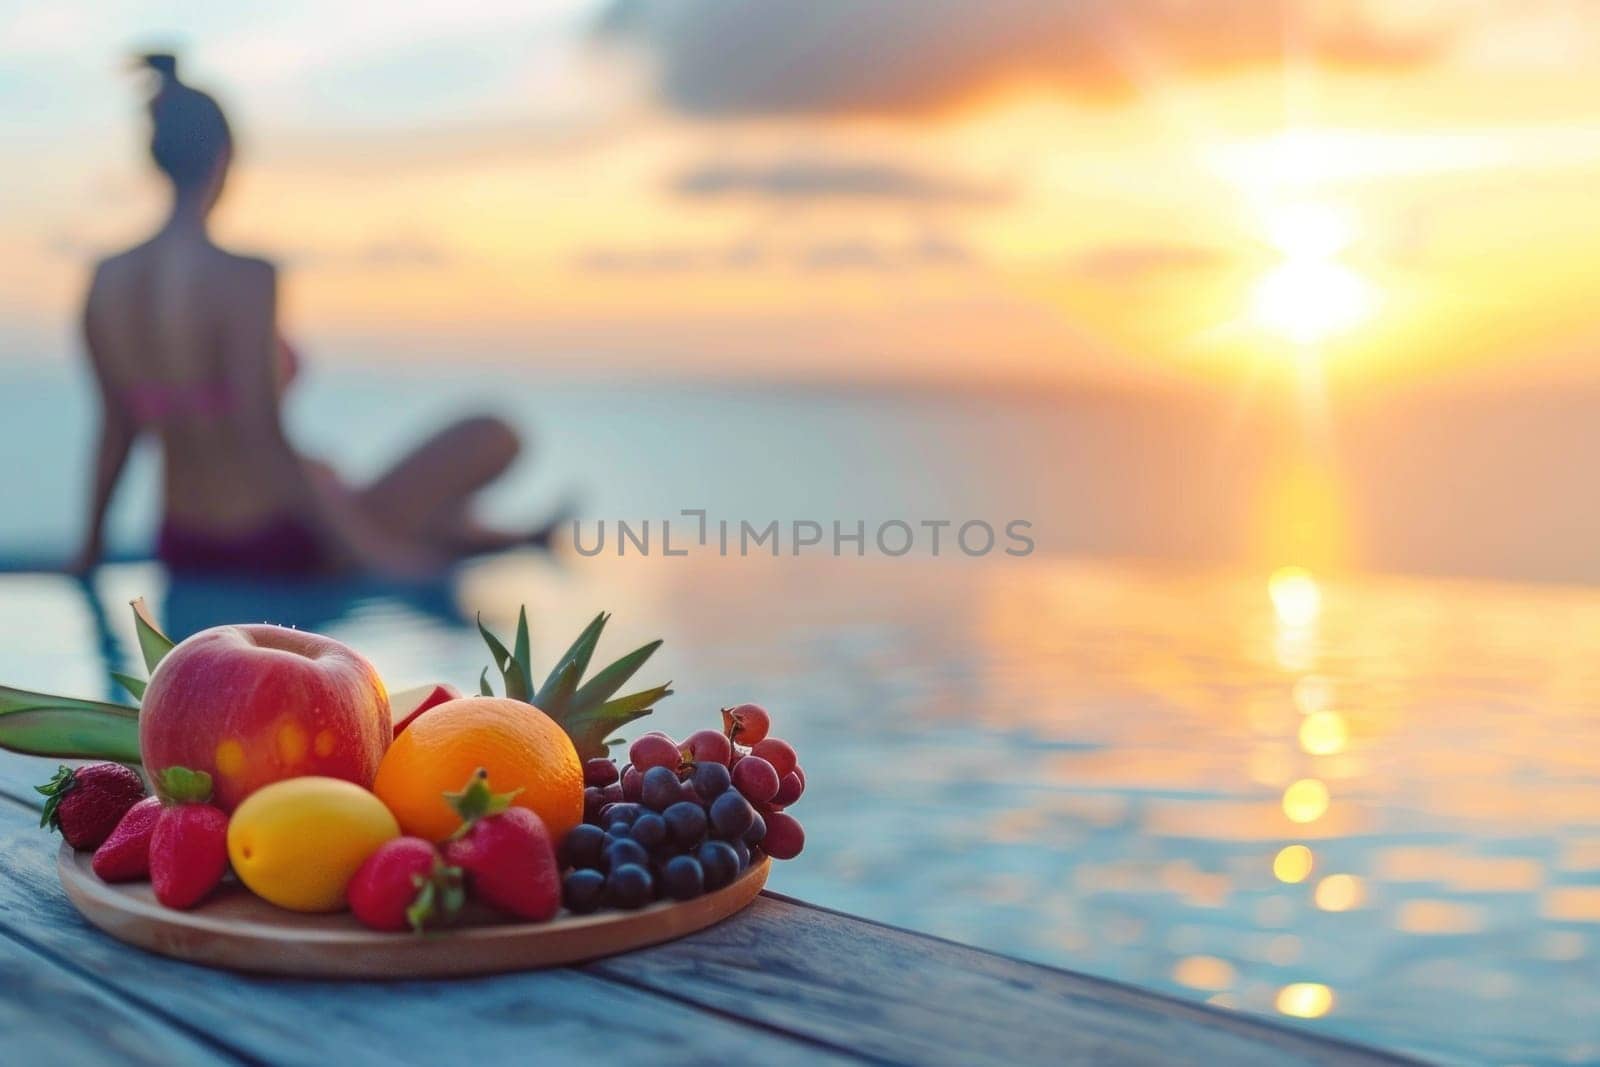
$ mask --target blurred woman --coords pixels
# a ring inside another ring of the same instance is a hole
[[[278,274],[272,262],[227,251],[211,241],[206,223],[224,188],[234,148],[229,124],[214,98],[181,82],[173,55],[149,55],[143,60],[160,78],[150,105],[152,160],[172,185],[172,208],[165,222],[148,241],[97,264],[87,300],[83,327],[101,398],[101,422],[88,523],[74,569],[90,569],[100,557],[105,512],[134,441],[143,433],[159,441],[163,458],[163,514],[155,553],[174,570],[306,575],[357,569],[408,577],[427,574],[462,556],[543,540],[543,533],[520,534],[488,529],[471,519],[472,496],[508,468],[520,449],[517,435],[503,420],[485,416],[458,422],[426,441],[368,487],[347,487],[326,467],[299,454],[285,434],[280,403],[297,370],[296,356],[278,332]]]

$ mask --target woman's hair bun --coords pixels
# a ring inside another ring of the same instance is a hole
[[[157,72],[164,82],[175,82],[179,80],[177,72],[178,61],[176,55],[169,53],[149,53],[140,56],[141,62],[148,68]]]

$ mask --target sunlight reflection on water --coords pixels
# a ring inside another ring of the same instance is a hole
[[[769,705],[808,769],[806,855],[775,872],[773,888],[831,906],[991,948],[1455,1062],[1571,1062],[1598,1057],[1600,923],[1600,595],[1594,591],[1399,579],[1329,580],[1294,574],[1291,595],[1264,576],[1038,558],[1012,562],[752,559],[587,560],[562,570],[510,557],[466,572],[454,600],[504,626],[523,599],[534,605],[536,655],[550,657],[595,609],[615,609],[613,650],[664,635],[661,669],[678,691],[651,724],[676,733],[702,726],[721,703],[755,697]],[[485,658],[463,621],[374,596],[349,605],[321,627],[364,648],[397,686],[436,677],[471,684]],[[99,666],[80,662],[93,628],[63,581],[1,576],[6,681],[96,691]],[[154,567],[119,567],[101,579],[106,603],[163,588]],[[237,600],[216,610],[260,618]]]

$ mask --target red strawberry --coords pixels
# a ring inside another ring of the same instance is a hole
[[[206,773],[173,766],[162,775],[161,790],[172,803],[161,812],[150,839],[149,860],[151,880],[157,901],[172,908],[191,908],[209,894],[220,882],[228,867],[226,839],[228,815],[206,802],[211,795],[211,777]]]
[[[73,769],[62,765],[51,782],[34,788],[47,798],[39,825],[59,829],[66,841],[76,849],[95,849],[103,843],[129,809],[146,795],[144,783],[137,773],[124,765],[113,763],[96,763]]]
[[[419,933],[428,925],[451,922],[463,903],[462,875],[459,868],[445,866],[432,842],[416,837],[401,837],[385,843],[365,861],[352,878],[347,888],[349,904],[357,919],[371,928],[386,931],[412,930]]]
[[[134,881],[148,878],[150,842],[157,821],[163,809],[162,801],[157,797],[147,797],[131,807],[105,841],[95,852],[92,861],[92,868],[99,877],[108,882]]]
[[[561,905],[561,878],[554,846],[542,820],[529,809],[508,806],[514,794],[495,795],[490,792],[486,775],[481,768],[461,794],[445,794],[466,822],[444,848],[445,861],[464,870],[472,893],[492,906],[523,919],[540,922],[554,917]]]

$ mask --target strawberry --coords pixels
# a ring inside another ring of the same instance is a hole
[[[63,765],[52,780],[35,789],[47,798],[39,824],[60,830],[65,840],[77,850],[94,849],[103,843],[129,809],[145,796],[145,786],[139,775],[128,767],[115,763],[94,763],[74,769]]]
[[[481,768],[460,794],[445,794],[465,822],[444,847],[445,862],[462,869],[473,894],[492,906],[528,921],[543,921],[554,917],[561,905],[561,878],[554,845],[540,817],[526,808],[508,806],[515,794],[492,794],[485,773]]]
[[[226,836],[229,816],[207,802],[211,794],[211,775],[173,766],[162,775],[161,791],[172,803],[162,810],[152,833],[149,851],[150,876],[157,901],[170,908],[189,908],[198,903],[219,884],[228,867]]]
[[[149,876],[149,855],[151,838],[157,821],[163,809],[163,805],[159,797],[147,797],[129,808],[110,835],[93,854],[92,869],[103,881],[114,882],[142,880]]]
[[[420,934],[425,926],[453,921],[463,902],[462,873],[459,868],[446,866],[432,843],[418,837],[401,837],[385,843],[365,861],[352,878],[347,889],[349,904],[357,919],[370,928],[387,931],[412,930]]]

